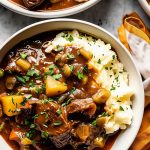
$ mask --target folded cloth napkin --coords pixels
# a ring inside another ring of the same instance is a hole
[[[137,136],[130,149],[133,150],[149,150],[150,148],[150,101],[150,33],[148,29],[144,23],[138,15],[134,12],[128,15],[127,15],[123,18],[123,22],[121,26],[119,27],[118,31],[119,39],[130,52],[143,78],[144,82],[143,81],[145,93],[145,109],[144,116],[141,127]]]

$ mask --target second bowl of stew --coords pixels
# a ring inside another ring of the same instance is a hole
[[[17,150],[21,149],[50,150],[89,150],[97,150],[101,149],[106,150],[124,149],[128,149],[132,143],[137,133],[141,123],[144,105],[144,95],[142,83],[140,75],[135,66],[129,53],[118,41],[115,37],[103,29],[93,24],[79,20],[69,19],[55,19],[40,22],[29,26],[19,31],[15,34],[2,45],[0,49],[0,101],[0,140],[1,142],[0,149],[13,149]]]
[[[3,0],[5,1],[0,1],[0,5],[1,4],[5,7],[13,11],[22,15],[39,18],[54,18],[59,17],[72,15],[80,12],[85,10],[99,2],[101,0]]]

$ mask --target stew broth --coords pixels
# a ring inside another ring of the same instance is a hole
[[[0,78],[0,98],[7,94],[11,96],[16,95],[22,95],[26,97],[26,101],[22,101],[30,105],[28,106],[23,105],[20,112],[16,115],[12,114],[18,112],[9,112],[13,116],[9,117],[5,113],[1,112],[0,122],[1,126],[0,133],[7,142],[13,149],[18,150],[22,148],[37,149],[47,150],[62,149],[68,150],[75,149],[101,149],[96,147],[93,142],[93,139],[99,136],[104,136],[107,141],[103,150],[109,150],[113,144],[119,133],[109,137],[105,133],[102,128],[94,125],[94,122],[98,115],[104,113],[104,104],[97,105],[90,99],[100,88],[93,79],[93,76],[98,73],[92,69],[88,69],[87,64],[87,60],[81,55],[76,47],[67,46],[64,48],[58,46],[58,51],[53,51],[49,55],[45,51],[45,47],[48,41],[52,40],[58,32],[59,31],[43,33],[27,40],[23,41],[17,45],[11,50],[9,51],[1,63],[0,68],[5,71],[5,75]],[[59,82],[65,82],[68,86],[66,91],[61,94],[54,95],[49,97],[45,94],[45,81],[50,75]],[[84,127],[88,130],[92,131],[84,142],[80,140],[80,131],[77,137],[77,131],[79,126]],[[23,59],[28,62],[29,62],[32,68],[25,70],[15,64],[19,59]],[[7,84],[9,77],[14,77],[16,80],[13,88],[9,87],[11,83]],[[63,69],[66,63],[71,69],[71,75],[66,74]],[[23,144],[20,138],[21,135],[22,138],[27,137],[26,142],[29,144]],[[88,82],[84,81],[85,76],[88,78]],[[76,101],[81,105],[77,107]],[[12,103],[16,99],[12,97]],[[63,138],[59,136],[63,133]],[[77,108],[83,105],[83,108]],[[67,54],[67,58],[63,56]],[[59,58],[57,62],[55,58]],[[31,98],[27,98],[28,95]],[[48,114],[50,110],[51,114]],[[1,106],[0,111],[2,111]]]
[[[58,10],[63,9],[75,6],[81,4],[83,4],[78,2],[77,2],[73,0],[63,0],[57,3],[53,3],[47,2],[47,1],[41,4],[41,5],[34,9],[34,10],[39,11],[43,11]],[[22,0],[9,0],[17,4],[18,5],[22,6],[22,7],[26,8]]]

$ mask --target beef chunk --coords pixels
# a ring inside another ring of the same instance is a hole
[[[73,101],[67,106],[67,110],[68,114],[76,113],[77,112],[81,112],[81,113],[83,112],[89,115],[90,117],[94,115],[96,110],[96,105],[91,98],[87,98],[85,99],[77,99]]]
[[[14,59],[11,59],[8,63],[5,69],[6,72],[12,72],[23,73],[24,71],[18,66],[16,64]]]
[[[36,109],[36,113],[38,117],[35,120],[35,124],[37,124],[38,128],[40,131],[44,131],[48,133],[51,136],[62,134],[64,133],[71,128],[71,124],[70,123],[67,119],[66,109],[57,104],[53,102],[48,102],[50,103],[43,104],[45,103],[37,104]]]
[[[24,4],[27,8],[32,9],[38,6],[44,2],[46,0],[23,0]]]
[[[61,148],[69,144],[70,144],[71,140],[71,137],[70,130],[66,131],[65,133],[55,136],[51,136],[50,138],[53,143],[54,143],[57,148]]]

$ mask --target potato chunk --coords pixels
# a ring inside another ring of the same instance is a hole
[[[96,120],[96,125],[102,128],[103,127],[104,127],[105,122],[106,124],[107,118],[105,117],[98,117]]]
[[[49,76],[46,78],[46,94],[48,97],[55,96],[59,95],[63,93],[67,90],[67,85],[65,83],[61,83],[61,82],[54,79],[53,77]]]
[[[17,65],[23,69],[23,70],[28,71],[29,68],[30,70],[31,65],[28,61],[20,58],[20,60],[19,58],[16,62]]]
[[[66,64],[63,66],[64,74],[67,78],[68,77],[71,75],[71,70],[68,64]]]
[[[105,139],[102,137],[97,137],[94,141],[94,145],[96,145],[96,147],[103,148],[105,144]]]
[[[92,59],[93,56],[91,52],[89,51],[87,51],[82,48],[79,50],[81,54],[84,58],[88,60]]]
[[[110,97],[110,93],[107,89],[103,88],[101,88],[97,93],[92,96],[94,102],[98,104],[105,103],[108,98]]]
[[[10,96],[5,96],[1,97],[1,100],[0,98],[3,107],[3,111],[7,116],[11,116],[18,115],[20,111],[20,108],[26,107],[22,105],[22,104],[24,100],[23,96],[20,96],[12,95]]]
[[[88,125],[82,124],[80,125],[79,125],[76,131],[76,133],[81,140],[84,141],[90,136],[90,126]]]

